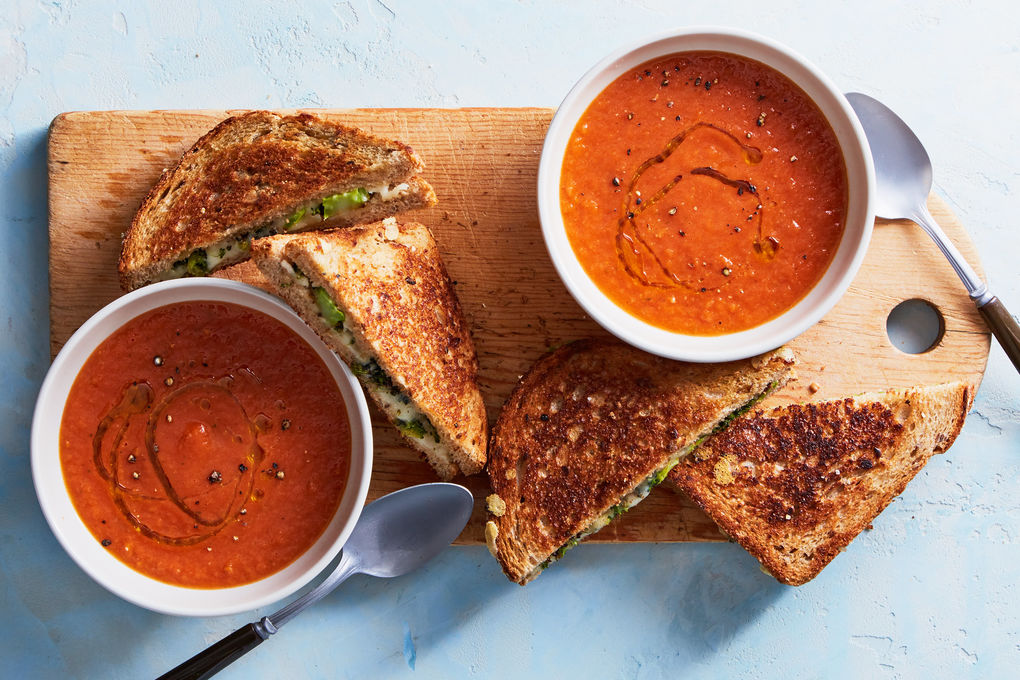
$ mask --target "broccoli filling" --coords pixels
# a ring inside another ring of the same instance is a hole
[[[733,421],[747,413],[752,408],[761,401],[778,387],[778,381],[771,381],[762,392],[731,413],[718,423],[709,435],[700,437],[696,444],[699,445],[709,436],[717,434],[725,430]]]
[[[745,414],[758,403],[778,387],[778,381],[771,381],[763,391],[736,409],[724,418],[707,434],[701,435],[691,444],[669,459],[665,465],[650,475],[620,500],[620,502],[612,506],[584,529],[573,536],[548,558],[535,569],[540,572],[562,557],[571,548],[587,537],[597,532],[648,496],[652,489],[666,479],[671,470],[684,458],[695,450],[711,436],[722,432],[737,418]]]
[[[288,232],[294,230],[302,219],[308,212],[306,208],[301,208],[288,218],[283,227],[283,231]]]
[[[193,276],[203,276],[209,271],[207,262],[208,262],[206,253],[204,249],[200,249],[193,252],[187,259],[185,264],[188,275]]]
[[[407,436],[416,439],[423,440],[428,438],[438,445],[440,438],[432,422],[413,405],[410,399],[399,386],[395,385],[390,377],[378,364],[374,358],[364,363],[352,363],[351,368],[353,373],[378,396],[392,407],[395,413],[394,422],[400,431]]]
[[[312,287],[312,291],[319,309],[320,314],[331,327],[336,328],[343,328],[346,317],[345,313],[341,311],[325,289],[318,287]]]
[[[251,231],[217,243],[206,248],[199,248],[173,264],[171,270],[162,276],[161,280],[187,277],[204,276],[218,268],[233,264],[246,258],[250,248],[251,241],[280,233],[287,233],[307,228],[336,216],[355,211],[363,207],[370,197],[377,195],[384,201],[403,195],[408,189],[408,184],[401,184],[391,190],[387,187],[379,187],[372,189],[358,188],[347,192],[330,195],[319,202],[303,206],[287,217],[277,219]]]
[[[360,188],[341,194],[336,194],[326,197],[316,208],[321,215],[323,220],[329,219],[335,215],[361,208],[369,198],[368,192],[365,189]]]

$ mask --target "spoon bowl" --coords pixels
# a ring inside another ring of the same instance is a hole
[[[877,216],[889,219],[900,219],[912,213],[917,206],[925,203],[933,183],[933,172],[930,159],[923,145],[906,123],[881,102],[861,93],[849,93],[847,98],[857,114],[865,131],[872,153],[876,176],[875,207]]]
[[[455,484],[433,483],[406,488],[389,494],[366,506],[356,527],[344,549],[344,554],[359,566],[358,573],[384,578],[400,576],[419,568],[452,543],[462,531],[470,516],[473,506],[473,496],[463,487]]]

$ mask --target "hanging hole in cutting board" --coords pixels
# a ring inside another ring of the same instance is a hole
[[[920,354],[930,351],[941,341],[945,331],[945,321],[939,310],[929,301],[921,299],[911,299],[900,303],[888,314],[886,328],[887,334],[894,347],[907,354]]]

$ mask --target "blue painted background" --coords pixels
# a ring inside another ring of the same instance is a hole
[[[0,678],[137,678],[157,675],[257,615],[191,620],[157,615],[120,601],[95,584],[63,553],[43,521],[30,480],[28,436],[33,401],[48,364],[46,127],[56,113],[79,109],[556,105],[575,79],[612,47],[664,27],[697,23],[734,25],[764,33],[807,55],[845,89],[865,91],[885,100],[915,127],[936,163],[936,188],[970,229],[996,292],[1020,311],[1020,135],[1020,12],[1013,1],[896,3],[873,0],[833,3],[734,0],[724,3],[635,2],[305,2],[297,10],[288,3],[2,1],[0,8],[0,281]],[[220,677],[518,677],[532,675],[643,678],[777,677],[1012,678],[1020,661],[1020,494],[1020,380],[999,349],[993,347],[988,373],[963,434],[950,452],[933,460],[898,501],[815,581],[796,590],[776,584],[737,545],[584,545],[526,589],[507,583],[484,548],[452,548],[421,572],[387,583],[358,576]]]

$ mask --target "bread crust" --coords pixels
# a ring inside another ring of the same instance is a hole
[[[488,476],[503,513],[491,516],[494,554],[510,580],[523,584],[538,574],[535,568],[680,452],[715,427],[721,419],[767,389],[772,381],[783,383],[791,376],[793,360],[788,352],[773,353],[751,360],[721,364],[689,364],[663,359],[611,340],[579,340],[542,357],[522,379],[504,405],[490,439]]]
[[[368,348],[378,364],[432,422],[449,457],[438,456],[413,437],[403,436],[408,443],[426,457],[442,479],[481,472],[486,460],[487,418],[477,379],[477,357],[469,328],[431,232],[426,226],[415,223],[397,224],[393,221],[338,231],[269,237],[253,243],[253,259],[272,285],[349,365],[355,361],[350,347],[343,344],[323,320],[307,292],[294,284],[278,263],[285,259],[296,264],[314,285],[324,287],[345,312],[359,346]],[[386,404],[376,399],[377,405],[393,420],[393,414]]]
[[[959,434],[974,397],[974,386],[959,383],[877,392],[834,401],[786,406],[741,418],[725,431],[713,437],[671,471],[667,481],[689,497],[717,523],[721,530],[748,550],[781,583],[800,586],[813,578],[886,508],[933,455],[947,450]]]
[[[379,137],[308,114],[283,116],[267,111],[254,111],[224,120],[196,142],[172,169],[166,171],[146,196],[125,235],[118,267],[122,287],[127,291],[150,282],[195,250],[251,231],[272,220],[292,214],[299,206],[357,188],[407,182],[413,186],[403,198],[390,201],[371,199],[362,210],[305,228],[334,228],[381,219],[402,210],[435,204],[436,199],[431,187],[416,175],[424,168],[424,162],[407,144]]]

